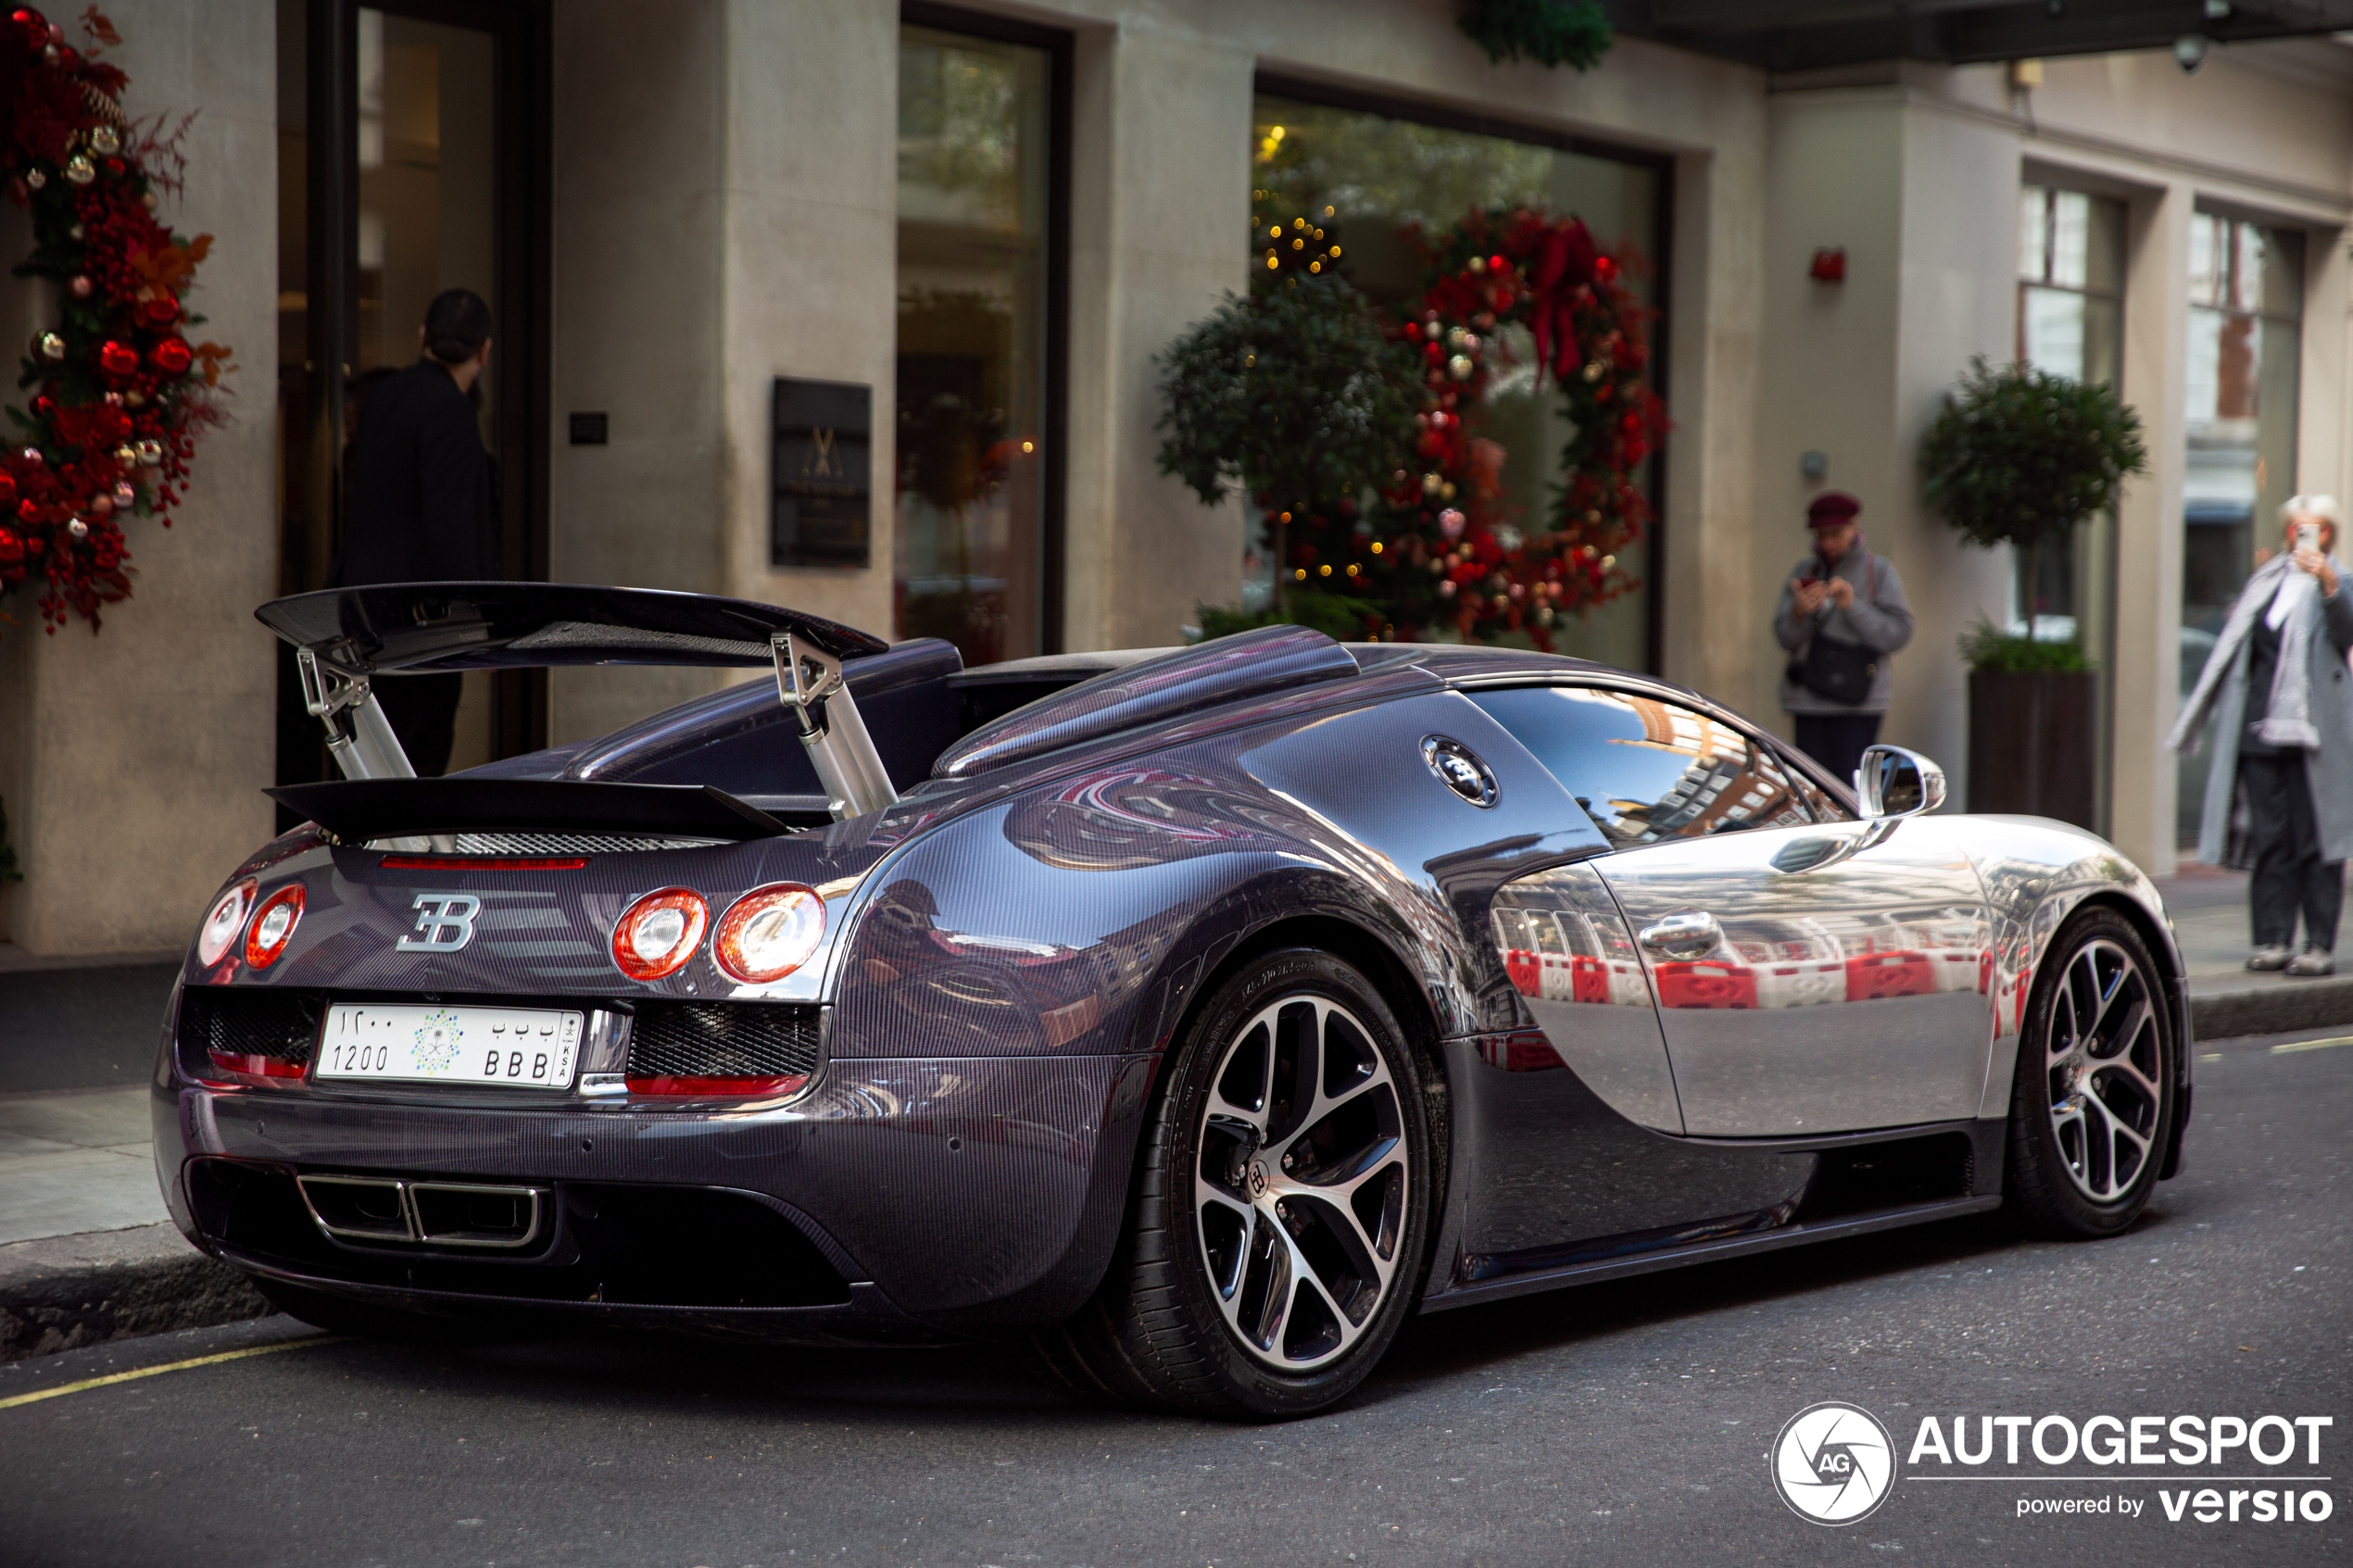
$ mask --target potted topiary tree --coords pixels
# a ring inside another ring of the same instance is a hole
[[[1369,606],[1322,590],[1298,591],[1290,538],[1292,519],[1353,518],[1360,495],[1384,483],[1410,456],[1419,363],[1411,348],[1389,338],[1361,295],[1335,274],[1286,281],[1226,303],[1179,337],[1162,357],[1160,471],[1181,479],[1208,506],[1223,500],[1228,481],[1239,481],[1263,516],[1276,569],[1272,611],[1253,615],[1202,607],[1203,628],[1212,635],[1269,621],[1314,625],[1341,635],[1361,636]]]
[[[2123,477],[2146,469],[2138,417],[2105,383],[2085,383],[2019,364],[1994,370],[1979,356],[1927,434],[1919,456],[1926,498],[1972,546],[2020,549],[2027,583],[2035,583],[2042,551],[2066,547],[2075,525],[2114,506]],[[2036,638],[2036,608],[2029,589],[2025,636],[1983,622],[1962,639],[1961,651],[1970,669],[1969,804],[1972,811],[2012,811],[2048,816],[2091,828],[2096,822],[2096,676],[2078,639],[2046,643]]]

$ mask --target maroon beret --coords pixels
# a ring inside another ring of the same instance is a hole
[[[1814,528],[1836,527],[1850,522],[1859,512],[1862,507],[1856,497],[1844,492],[1830,491],[1816,496],[1808,507],[1808,526]]]

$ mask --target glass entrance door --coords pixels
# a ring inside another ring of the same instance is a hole
[[[494,356],[472,394],[494,463],[502,576],[544,578],[544,413],[537,408],[545,291],[541,180],[536,161],[535,61],[545,49],[525,6],[432,1],[357,6],[345,0],[279,0],[281,593],[311,591],[332,583],[348,501],[344,477],[374,387],[418,358],[425,307],[443,289],[470,288],[492,305]],[[469,675],[449,767],[454,771],[541,745],[545,686],[529,673]],[[280,783],[331,776],[316,722],[303,711],[290,656],[282,651],[278,736]]]

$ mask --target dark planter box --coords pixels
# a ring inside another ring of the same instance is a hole
[[[2096,672],[2087,671],[2008,672],[1975,671],[1969,675],[1969,810],[1972,811],[2046,816],[2095,831],[2096,733]]]

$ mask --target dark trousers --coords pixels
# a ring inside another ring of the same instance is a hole
[[[1879,714],[1795,714],[1795,746],[1828,770],[1838,783],[1851,787],[1864,750],[1875,743],[1882,717]]]
[[[2252,864],[2250,908],[2255,946],[2293,947],[2299,911],[2303,917],[2307,947],[2333,952],[2344,896],[2344,863],[2323,861],[2304,753],[2293,750],[2271,754],[2243,755],[2238,761],[2238,783],[2247,812]]]
[[[454,721],[462,692],[463,674],[381,675],[371,682],[372,690],[400,742],[415,772],[420,776],[440,776],[447,769],[454,741]]]

